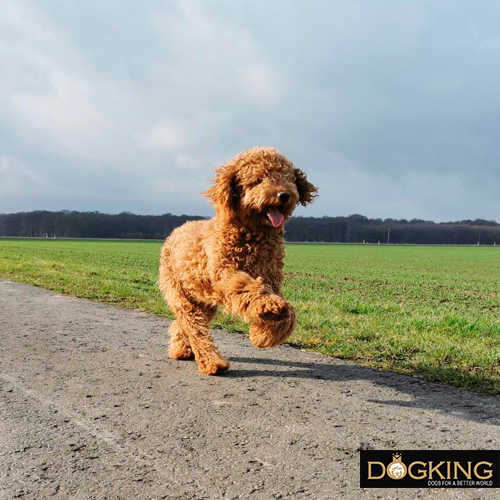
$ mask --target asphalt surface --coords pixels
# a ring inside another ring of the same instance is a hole
[[[248,499],[427,498],[499,498],[499,490],[359,489],[359,449],[500,449],[500,400],[421,381],[415,378],[383,373],[285,346],[262,351],[253,348],[246,336],[214,332],[217,344],[231,362],[231,370],[219,378],[200,375],[194,361],[173,361],[166,358],[168,320],[71,297],[0,279],[0,498]]]

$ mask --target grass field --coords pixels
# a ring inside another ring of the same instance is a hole
[[[285,293],[298,310],[298,325],[290,344],[355,361],[362,365],[409,374],[479,392],[500,395],[500,247],[453,247],[310,245],[287,245]],[[0,277],[23,282],[81,297],[169,316],[156,285],[160,242],[98,241],[0,240]],[[228,330],[246,331],[246,324],[219,314],[215,324]]]

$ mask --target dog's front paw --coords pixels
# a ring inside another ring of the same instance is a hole
[[[296,313],[294,308],[286,301],[280,298],[284,305],[277,310],[267,311],[261,315],[259,319],[253,322],[250,327],[250,338],[252,343],[259,348],[264,348],[273,347],[283,342],[292,334],[296,321]]]
[[[256,300],[253,305],[254,313],[254,319],[258,322],[269,322],[267,321],[277,322],[285,320],[290,314],[291,305],[284,299],[278,295],[274,294],[269,295],[265,295]]]

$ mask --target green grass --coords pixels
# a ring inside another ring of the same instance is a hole
[[[408,374],[478,392],[500,395],[500,247],[454,247],[307,245],[287,245],[285,292],[298,311],[298,324],[290,344],[353,361],[366,366]],[[155,314],[169,315],[156,286],[160,242],[16,240],[0,240],[0,276],[61,292],[130,308],[139,308]],[[247,326],[239,320],[220,314],[214,324],[230,331],[246,331]]]

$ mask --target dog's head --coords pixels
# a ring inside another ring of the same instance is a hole
[[[217,169],[213,186],[205,192],[215,207],[218,217],[231,220],[237,220],[246,226],[254,230],[278,230],[282,228],[283,224],[289,217],[298,203],[305,205],[312,202],[317,192],[317,188],[307,181],[306,175],[292,164],[288,159],[272,148],[253,148],[243,152],[225,165]]]

